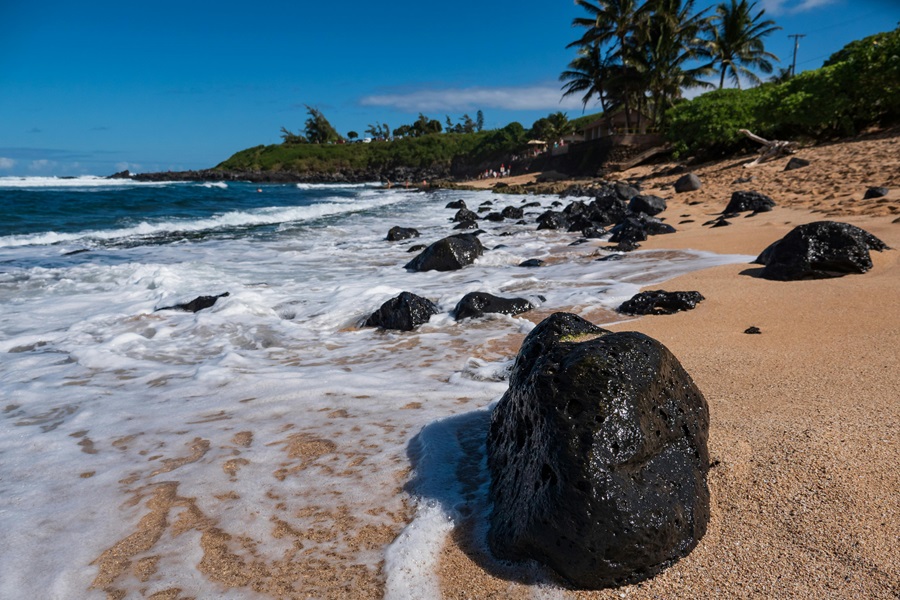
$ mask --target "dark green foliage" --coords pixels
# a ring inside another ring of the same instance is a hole
[[[310,142],[315,144],[330,143],[336,142],[342,139],[338,133],[323,114],[317,109],[306,105],[309,116],[305,123],[305,129],[306,137]]]
[[[781,83],[771,83],[747,90],[717,90],[676,106],[667,113],[669,124],[667,134],[678,154],[693,153],[711,156],[734,151],[743,146],[752,147],[737,130],[743,128],[770,139],[809,139],[820,140],[855,134],[872,125],[886,125],[900,121],[900,28],[853,42],[831,57],[823,68],[801,73]]]

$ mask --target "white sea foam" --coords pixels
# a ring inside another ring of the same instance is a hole
[[[125,179],[112,179],[94,176],[81,176],[79,177],[0,177],[0,189],[7,188],[39,189],[56,188],[100,188],[145,187],[161,187],[176,184],[182,182],[148,182]]]
[[[384,186],[379,182],[366,182],[362,183],[297,183],[296,185],[297,189],[310,190],[347,189],[374,188],[380,188]]]
[[[498,205],[523,203],[522,197],[473,192],[406,193],[360,188],[354,202],[330,201],[316,208],[234,213],[187,225],[202,228],[260,223],[304,223],[328,215],[313,226],[285,226],[278,236],[104,250],[51,261],[50,266],[23,266],[45,249],[1,240],[6,247],[0,255],[0,430],[0,597],[104,598],[104,591],[89,588],[99,572],[98,557],[146,524],[156,492],[177,485],[163,528],[148,548],[130,559],[159,558],[144,582],[130,569],[117,574],[113,587],[131,596],[177,587],[194,597],[261,598],[246,585],[227,589],[200,570],[203,539],[214,529],[231,536],[227,549],[248,563],[304,570],[304,559],[338,566],[339,581],[356,565],[373,574],[383,559],[388,598],[437,598],[437,555],[451,528],[465,522],[478,533],[487,512],[484,433],[491,404],[501,397],[515,348],[534,324],[521,317],[499,316],[456,323],[448,314],[463,295],[473,290],[529,298],[545,312],[564,308],[603,322],[620,318],[608,311],[638,289],[696,269],[753,258],[694,252],[637,251],[616,262],[595,262],[596,242],[569,247],[574,235],[503,223],[483,223],[486,255],[458,272],[405,272],[411,244],[431,242],[450,233],[448,201],[462,197],[473,207],[488,198]],[[431,298],[442,312],[413,333],[357,329],[358,322],[402,290]],[[197,314],[156,309],[226,291],[230,294]],[[394,224],[418,228],[422,237],[391,244],[383,238]],[[546,259],[545,267],[530,269],[516,266],[529,257]],[[550,587],[534,589],[543,598],[564,593]],[[116,237],[159,231],[150,229],[119,230]],[[369,542],[360,532],[388,532]],[[163,231],[184,227],[181,222],[162,224]],[[555,197],[537,197],[546,207]]]
[[[227,183],[223,182],[205,182],[198,185],[207,189],[216,188],[223,189],[227,189],[228,187]]]

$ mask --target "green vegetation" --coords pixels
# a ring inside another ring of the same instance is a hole
[[[900,28],[875,35],[851,43],[831,57],[821,69],[803,72],[780,83],[768,83],[747,90],[725,89],[707,93],[691,101],[680,104],[669,111],[667,135],[674,145],[678,155],[689,154],[711,156],[723,155],[751,146],[737,130],[744,128],[769,139],[800,139],[819,140],[855,134],[872,125],[886,125],[900,121]]]

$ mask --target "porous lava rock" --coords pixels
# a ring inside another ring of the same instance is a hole
[[[633,244],[648,239],[648,234],[643,224],[637,219],[633,217],[629,217],[622,221],[610,230],[611,235],[609,239],[610,243],[618,243]]]
[[[479,317],[489,313],[500,313],[510,315],[515,315],[535,308],[530,302],[523,298],[503,298],[484,292],[472,292],[465,295],[457,304],[452,314],[456,320]]]
[[[674,187],[676,193],[680,193],[699,190],[702,186],[701,180],[693,172],[682,176],[675,182]]]
[[[573,314],[557,313],[540,323],[524,340],[511,372],[509,388],[493,410],[487,442],[493,509],[489,519],[488,543],[494,555],[507,560],[533,559],[547,565],[577,588],[597,589],[636,582],[648,578],[690,552],[705,533],[709,517],[708,466],[708,408],[703,395],[672,353],[657,340],[636,332],[610,333]]]
[[[884,242],[865,230],[849,224],[830,221],[819,221],[798,226],[782,238],[765,249],[754,262],[765,266],[760,276],[767,279],[786,281],[837,277],[849,274],[862,274],[873,268],[869,250],[881,251],[887,248]]]
[[[634,213],[644,213],[651,216],[656,215],[666,210],[667,204],[665,199],[654,195],[637,195],[632,197],[628,205],[628,210]]]
[[[890,192],[889,188],[883,187],[869,187],[866,191],[864,195],[864,199],[868,199],[879,198],[885,196]]]
[[[457,211],[452,219],[452,221],[456,222],[475,221],[478,219],[478,215],[474,212],[464,207]]]
[[[201,310],[212,307],[218,299],[229,296],[229,292],[225,292],[221,294],[213,296],[200,296],[186,303],[178,304],[157,309],[158,310],[175,310],[195,313]]]
[[[722,214],[746,212],[747,211],[760,212],[770,211],[777,205],[772,199],[764,194],[753,191],[736,191],[732,193],[730,200]]]
[[[370,315],[363,325],[367,327],[376,327],[393,330],[410,331],[429,320],[431,316],[439,312],[436,306],[429,300],[408,292],[402,292],[400,295],[387,301],[376,311]]]
[[[407,228],[396,226],[390,229],[386,237],[387,241],[398,241],[420,236],[420,232],[413,228]]]
[[[565,228],[568,224],[568,217],[562,212],[548,210],[543,213],[537,218],[538,226],[537,230],[548,229],[560,229]]]
[[[404,266],[408,270],[416,272],[435,270],[444,271],[456,270],[471,263],[484,252],[484,248],[477,236],[473,234],[459,234],[452,236],[446,237],[431,244]]]
[[[460,209],[468,207],[463,199],[459,199],[454,201],[449,202],[445,207],[449,209]]]
[[[699,292],[691,291],[668,292],[663,290],[651,290],[637,294],[622,304],[617,310],[622,313],[634,315],[664,315],[692,309],[701,301],[705,299]]]

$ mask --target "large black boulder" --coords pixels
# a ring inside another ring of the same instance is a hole
[[[670,314],[695,308],[697,304],[705,299],[699,292],[693,291],[668,292],[661,290],[651,290],[637,294],[622,304],[617,310],[622,313],[634,315],[661,315]]]
[[[464,207],[457,211],[451,221],[457,222],[474,221],[478,219],[478,215],[474,212]]]
[[[636,582],[651,576],[690,552],[705,533],[709,516],[709,495],[706,478],[709,462],[707,446],[709,415],[703,395],[671,352],[656,340],[636,332],[610,333],[572,314],[556,313],[538,325],[525,339],[512,369],[509,388],[493,411],[487,442],[493,509],[489,519],[488,543],[494,555],[507,560],[533,559],[549,566],[576,587],[595,589]]]
[[[512,206],[508,206],[501,210],[501,214],[504,218],[511,219],[519,219],[523,218],[524,214],[524,210],[521,208]]]
[[[513,298],[509,299],[496,296],[483,292],[472,292],[465,295],[457,304],[452,314],[456,320],[479,317],[489,313],[500,313],[510,315],[515,315],[535,308],[528,300],[521,298]]]
[[[745,212],[745,211],[762,212],[770,211],[777,205],[771,198],[761,193],[753,191],[734,191],[728,204],[722,214]]]
[[[420,236],[420,232],[413,228],[407,228],[396,226],[390,229],[386,237],[387,241],[398,241]]]
[[[445,208],[452,209],[461,209],[467,207],[465,201],[461,199],[449,202]]]
[[[457,234],[434,242],[408,263],[404,266],[407,270],[419,272],[432,270],[443,271],[457,270],[471,263],[484,252],[484,248],[479,239],[473,234]]]
[[[864,230],[849,224],[830,221],[820,221],[795,227],[792,231],[765,249],[754,262],[765,265],[760,276],[767,279],[786,281],[837,277],[849,274],[862,274],[873,268],[869,250],[883,251],[887,246],[881,240]]]
[[[548,210],[543,213],[537,218],[538,226],[537,230],[548,229],[561,229],[567,227],[568,223],[568,216],[562,212]]]
[[[436,306],[429,300],[408,292],[402,292],[400,295],[387,301],[365,321],[363,326],[405,331],[410,331],[419,325],[428,322],[431,316],[439,312]]]
[[[634,217],[628,217],[619,223],[610,230],[611,235],[609,239],[610,243],[619,243],[632,244],[648,239],[648,234],[643,223],[638,219]]]
[[[666,200],[660,197],[652,195],[637,195],[632,197],[628,205],[628,210],[634,213],[644,213],[651,216],[656,215],[666,210],[667,206]]]

